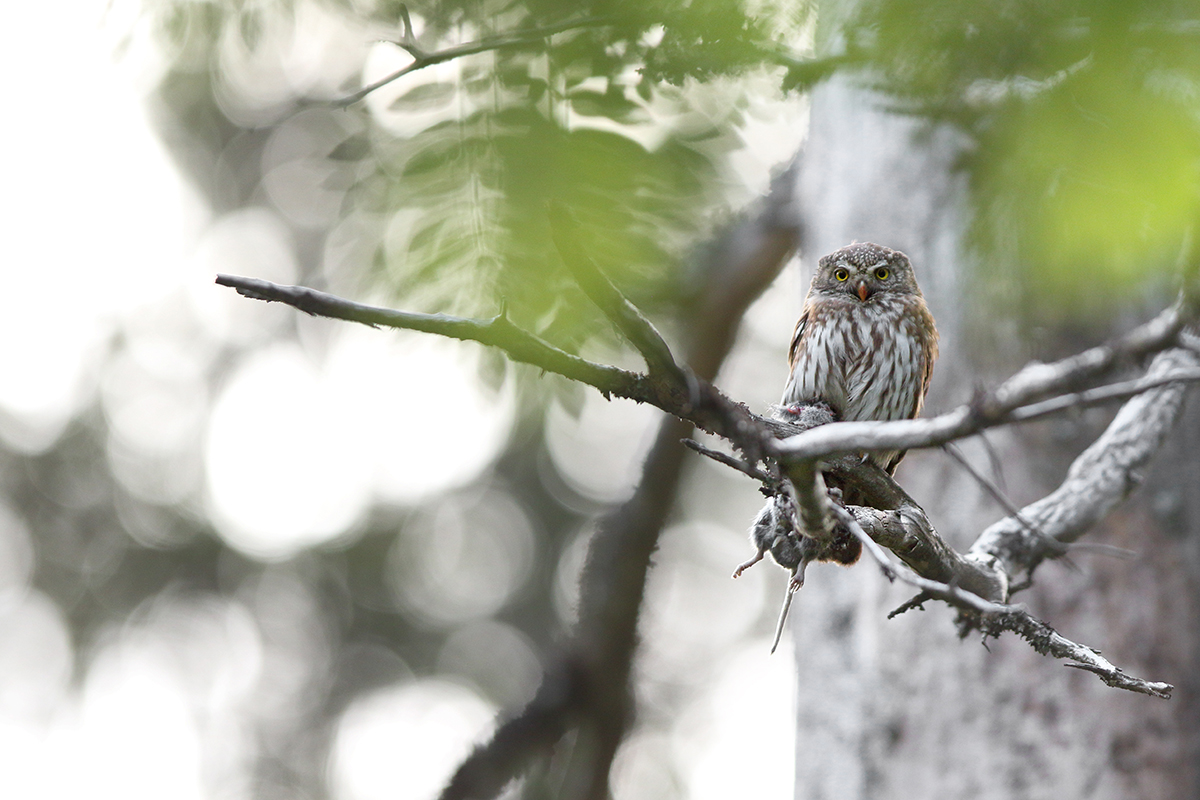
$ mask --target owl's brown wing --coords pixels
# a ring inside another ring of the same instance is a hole
[[[920,385],[914,397],[911,412],[907,418],[915,419],[921,412],[931,379],[932,370],[938,355],[938,333],[932,316],[923,300],[920,299],[910,307],[920,345],[919,363],[920,375]],[[891,476],[907,451],[899,451],[884,467]]]
[[[938,333],[932,316],[922,298],[912,306],[912,314],[921,348],[919,365],[921,376],[920,383],[909,418],[916,418],[920,413],[930,384],[933,367],[938,355]]]
[[[810,317],[812,313],[812,304],[806,303],[801,315],[796,324],[791,341],[788,354],[789,374],[795,369],[796,363],[801,347],[801,343]]]

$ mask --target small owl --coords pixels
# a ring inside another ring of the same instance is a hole
[[[782,399],[785,407],[825,401],[843,421],[914,419],[921,410],[937,353],[938,334],[907,257],[903,253],[871,243],[851,244],[820,259],[792,339],[789,354],[790,373]],[[905,453],[901,452],[873,453],[873,460],[891,474]]]

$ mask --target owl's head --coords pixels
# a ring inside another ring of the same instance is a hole
[[[812,282],[811,291],[827,295],[846,295],[865,303],[877,293],[921,295],[910,261],[904,253],[869,242],[851,244],[821,258]]]

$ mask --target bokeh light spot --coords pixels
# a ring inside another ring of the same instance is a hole
[[[364,442],[356,438],[358,427],[350,423],[344,409],[334,406],[317,369],[298,347],[287,343],[260,352],[241,366],[221,395],[212,414],[207,443],[207,464],[211,505],[222,535],[235,547],[262,558],[283,558],[301,549],[331,539],[351,525],[366,506],[370,491],[370,465],[363,456]]]
[[[240,366],[219,397],[209,425],[206,459],[212,505],[227,539],[245,552],[264,558],[279,558],[332,539],[352,527],[374,497],[394,502],[413,502],[471,481],[493,460],[511,428],[514,404],[511,386],[491,394],[479,385],[474,358],[459,344],[421,335],[403,336],[343,325],[334,329],[325,359],[318,361],[295,344],[281,344],[261,351]]]
[[[389,577],[394,595],[401,606],[427,624],[442,625],[488,616],[501,609],[524,583],[530,571],[534,550],[534,537],[527,515],[517,502],[505,492],[492,489],[470,505],[460,497],[451,497],[409,522],[389,553]]]
[[[382,500],[410,505],[473,480],[494,460],[507,438],[514,418],[515,400],[511,384],[490,392],[478,380],[478,346],[417,333],[387,333],[356,326],[342,328],[330,353],[329,381],[338,391],[343,414],[358,421],[371,452],[373,487]]]
[[[482,620],[464,625],[449,636],[438,655],[437,672],[467,677],[505,708],[521,708],[531,699],[539,684],[542,674],[541,664],[528,637],[512,626],[493,620]]]
[[[655,424],[661,419],[662,412],[648,405],[640,405],[628,400],[607,400],[593,391],[588,390],[578,417],[573,417],[558,404],[551,406],[546,421],[546,445],[555,466],[569,485],[581,494],[600,502],[618,502],[631,494],[640,474],[640,467],[649,449]]]
[[[73,653],[66,623],[60,611],[51,600],[39,592],[32,592],[23,597],[8,596],[0,605],[0,717],[17,717],[29,720],[45,719],[61,698],[71,673]]]
[[[770,654],[769,640],[759,639],[748,644],[726,664],[710,692],[678,719],[673,740],[676,763],[684,776],[689,800],[725,800],[732,797],[790,797],[793,793],[795,730],[796,723],[794,705],[795,684],[794,663],[790,658]]]
[[[340,800],[431,800],[436,797],[460,761],[468,754],[470,747],[490,729],[496,709],[469,689],[443,680],[428,679],[381,691],[358,699],[349,707],[338,722],[330,767],[330,783],[334,796]]]
[[[670,527],[662,534],[657,568],[651,573],[647,587],[646,607],[641,623],[644,638],[650,643],[644,656],[645,668],[649,674],[666,679],[695,673],[694,665],[697,660],[709,661],[739,641],[759,619],[764,600],[763,583],[772,576],[770,569],[748,571],[735,581],[730,579],[732,568],[745,559],[749,544],[740,532],[708,523],[692,522]]]
[[[9,301],[0,317],[0,410],[0,436],[19,449],[35,452],[52,445],[72,415],[91,397],[96,363],[117,317],[160,300],[175,287],[184,246],[205,214],[148,123],[141,99],[114,66],[98,21],[103,7],[81,2],[64,7],[34,3],[9,5],[0,39],[0,64],[7,75],[21,74],[37,63],[38,80],[17,82],[8,98],[14,109],[36,109],[37,124],[11,124],[5,131],[6,152],[14,154],[5,168],[6,206],[4,292]],[[55,56],[49,58],[43,46],[23,32],[55,29]],[[70,102],[47,102],[45,86],[72,86]]]

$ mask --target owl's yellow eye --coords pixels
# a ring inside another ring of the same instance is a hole
[[[834,278],[840,282],[844,282],[848,279],[849,275],[848,271],[844,268],[839,268],[834,271]]]
[[[887,279],[890,274],[889,270],[885,267],[880,267],[875,270],[875,276],[877,279],[882,281]]]

